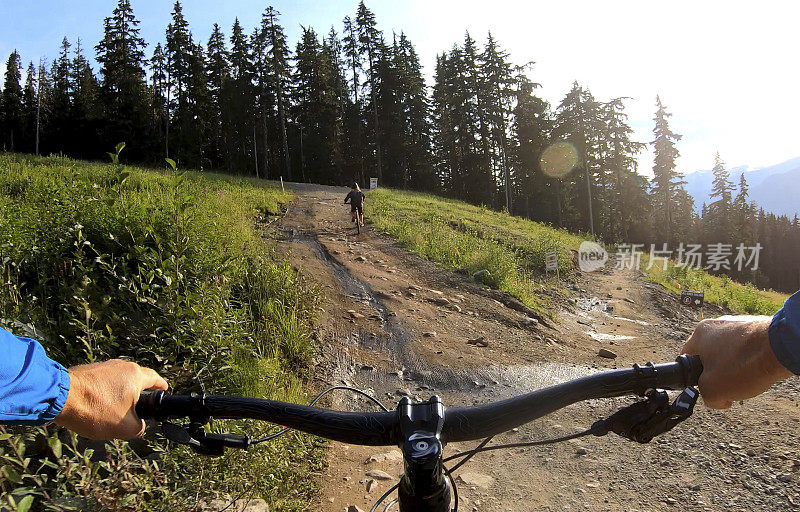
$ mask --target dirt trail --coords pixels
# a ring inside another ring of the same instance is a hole
[[[565,285],[573,288],[574,298],[564,304],[552,328],[544,327],[493,298],[489,290],[400,249],[393,241],[368,228],[357,236],[343,201],[347,188],[295,185],[298,196],[278,228],[278,247],[323,291],[322,309],[315,334],[322,350],[317,373],[322,386],[345,383],[370,391],[392,409],[403,393],[419,399],[438,393],[448,406],[483,403],[606,368],[626,367],[635,362],[672,360],[697,317],[674,317],[678,305],[665,292],[630,272],[592,273]],[[649,445],[636,445],[617,437],[589,438],[550,446],[480,454],[459,471],[460,510],[484,511],[605,510],[800,510],[796,471],[799,467],[797,382],[793,381],[728,411],[711,411],[700,406],[690,421]],[[332,442],[327,471],[320,476],[320,494],[314,510],[342,512],[351,504],[366,510],[395,481],[371,479],[365,472],[380,469],[395,478],[403,471],[397,448],[355,447]],[[579,431],[633,399],[617,399],[577,404],[497,438],[501,442],[540,439]],[[354,409],[375,407],[351,397],[342,397],[335,406]],[[446,454],[470,448],[474,443],[448,445]],[[616,360],[598,357],[600,347],[617,353]],[[489,346],[467,344],[482,336]]]

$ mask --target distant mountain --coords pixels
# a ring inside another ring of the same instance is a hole
[[[738,186],[739,176],[743,172],[750,188],[750,200],[767,211],[780,215],[786,215],[793,217],[796,213],[800,214],[800,157],[776,165],[754,169],[747,166],[734,167],[729,169],[732,181]],[[711,170],[701,170],[684,175],[687,190],[694,199],[696,211],[701,211],[703,203],[711,203],[709,196],[712,188],[713,174]]]

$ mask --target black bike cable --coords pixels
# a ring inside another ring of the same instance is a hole
[[[466,454],[463,459],[456,464],[450,471],[456,471],[460,467],[467,462],[476,454],[480,452],[482,448],[492,440],[494,436],[490,436],[482,441],[476,448],[467,452],[463,452],[461,453]],[[452,457],[450,458],[444,459],[443,463],[453,458],[458,458],[456,457]]]
[[[444,459],[443,462],[445,462],[463,457],[471,457],[478,453],[488,451],[512,448],[538,446],[562,442],[582,437],[593,434],[592,428],[585,430],[585,431],[557,438],[546,440],[518,443],[514,443],[485,447],[485,446],[453,455]]]
[[[382,502],[393,492],[398,489],[399,485],[399,484],[400,483],[396,484],[384,493],[375,503],[370,510],[370,512],[376,512],[377,509]]]
[[[453,492],[454,506],[452,512],[458,512],[458,505],[459,501],[458,494],[457,485],[452,473],[458,466],[458,465],[451,470],[443,465],[443,469],[450,481]]]
[[[389,412],[389,410],[378,400],[362,390],[347,386],[334,386],[327,389],[315,397],[309,404],[309,406],[313,406],[322,398],[329,393],[336,390],[345,390],[350,391],[365,397],[374,403],[385,412]],[[293,429],[285,427],[277,432],[254,440],[249,444],[253,445],[274,439],[288,432]]]

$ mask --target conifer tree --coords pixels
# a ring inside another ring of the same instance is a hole
[[[651,193],[654,205],[654,231],[660,240],[671,244],[675,241],[674,236],[676,226],[673,214],[676,193],[683,184],[676,169],[676,160],[680,154],[675,144],[682,138],[670,129],[668,120],[671,115],[662,103],[658,95],[656,99],[657,110],[655,116],[654,139],[651,143],[654,151],[653,184]]]
[[[228,123],[224,114],[225,108],[224,95],[230,79],[229,58],[224,36],[218,24],[215,23],[207,45],[206,57],[207,85],[209,98],[208,129],[212,139],[212,143],[209,149],[209,158],[217,165],[225,165],[229,170],[229,153],[226,142],[226,131]]]
[[[382,160],[380,140],[381,127],[376,96],[376,78],[375,68],[383,44],[381,35],[377,28],[377,23],[374,15],[361,0],[358,6],[356,18],[356,29],[358,34],[359,52],[366,57],[367,69],[367,78],[370,88],[370,98],[373,117],[373,141],[375,146],[376,172],[378,179],[382,179]]]
[[[290,177],[290,165],[288,144],[286,112],[287,108],[287,96],[286,92],[289,87],[291,76],[291,70],[288,62],[290,54],[283,28],[277,20],[281,13],[271,6],[269,6],[263,16],[261,25],[262,35],[268,45],[269,73],[268,78],[271,86],[274,91],[277,110],[277,125],[280,144],[279,149],[281,174]]]
[[[2,91],[2,100],[0,104],[3,122],[2,127],[2,147],[10,151],[14,151],[17,147],[16,142],[22,140],[22,88],[20,83],[21,77],[21,63],[19,54],[15,49],[7,59],[5,76]]]
[[[147,45],[140,36],[139,22],[134,14],[129,0],[118,0],[117,6],[110,17],[104,19],[104,37],[96,47],[97,59],[100,64],[101,85],[100,90],[104,107],[105,147],[112,147],[119,142],[126,142],[128,157],[136,159],[143,157],[143,149],[149,146],[149,136],[148,101],[146,90],[144,64],[144,49]]]

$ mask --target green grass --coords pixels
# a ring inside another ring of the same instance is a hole
[[[686,267],[679,267],[670,261],[665,271],[662,266],[654,265],[646,272],[649,279],[662,285],[671,292],[678,294],[683,290],[690,291],[703,291],[705,301],[722,306],[736,313],[760,315],[772,315],[781,308],[788,295],[770,290],[763,290],[746,283],[740,283],[732,280],[726,276],[714,276],[701,269],[694,269]]]
[[[563,280],[573,274],[572,254],[586,238],[539,223],[457,201],[430,195],[386,189],[379,189],[368,193],[369,211],[367,217],[375,227],[396,239],[406,248],[429,260],[472,276],[480,270],[488,270],[490,276],[482,279],[483,283],[510,293],[531,308],[547,316],[552,316],[552,298],[563,295],[563,284],[555,280],[555,271],[545,278],[544,255],[555,250],[559,255],[559,273]]]
[[[501,289],[516,297],[533,309],[547,316],[553,316],[553,299],[564,295],[564,284],[544,274],[544,254],[553,251],[559,252],[559,271],[562,278],[570,278],[574,270],[571,253],[589,236],[571,234],[564,230],[459,201],[426,194],[385,189],[379,189],[368,193],[369,208],[367,218],[380,230],[399,241],[402,246],[433,262],[473,276],[477,270],[487,269],[491,277],[484,280],[485,284]],[[760,290],[750,285],[737,283],[726,277],[713,276],[702,270],[683,269],[670,264],[666,273],[655,266],[647,273],[650,279],[663,285],[672,293],[680,293],[680,289],[704,290],[707,301],[744,314],[772,314],[779,309],[787,296],[773,291]]]
[[[303,402],[308,400],[303,390],[314,348],[310,333],[318,295],[289,264],[274,257],[274,247],[263,238],[260,227],[293,196],[263,182],[206,173],[163,172],[53,158],[0,154],[0,325],[20,335],[34,330],[52,357],[67,365],[124,356],[160,370],[176,389],[238,394]],[[53,504],[77,502],[85,510],[186,510],[207,495],[248,493],[267,499],[272,510],[307,510],[313,487],[309,472],[319,469],[322,455],[319,441],[293,433],[264,448],[233,452],[220,459],[202,458],[184,449],[169,447],[158,462],[139,459],[125,442],[113,445],[107,462],[87,464],[83,454],[56,443],[35,458],[19,446],[24,438],[47,435],[29,428],[20,435],[0,435],[0,506],[14,509],[26,493],[35,497],[32,510],[64,508]],[[211,428],[261,432],[266,426],[219,422]]]

